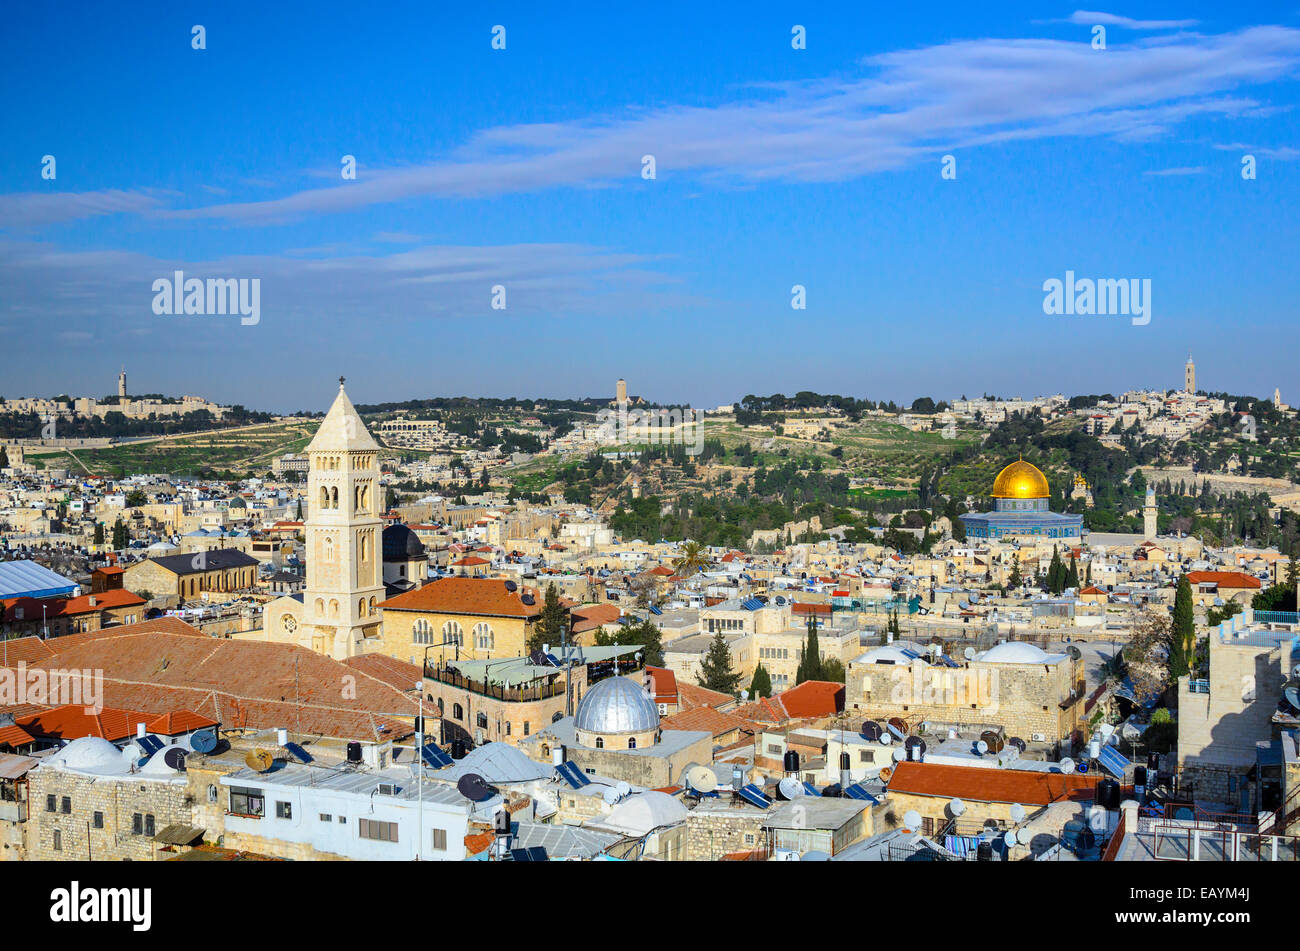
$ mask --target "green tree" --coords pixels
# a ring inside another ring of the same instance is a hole
[[[674,573],[683,578],[686,578],[695,574],[708,565],[708,558],[701,546],[696,541],[687,541],[682,547],[680,556],[673,563]]]
[[[97,522],[94,527],[93,544],[97,545],[103,545],[105,541],[105,534],[102,522]]]
[[[1077,590],[1080,586],[1080,581],[1078,569],[1077,559],[1072,551],[1065,579],[1065,588],[1072,588]]]
[[[821,679],[829,682],[846,683],[846,670],[842,661],[835,657],[824,658]]]
[[[1195,629],[1194,609],[1190,581],[1185,573],[1180,578],[1177,586],[1172,621],[1170,660],[1170,675],[1173,681],[1187,674],[1194,665]]]
[[[529,652],[539,650],[542,645],[558,645],[567,631],[568,623],[568,612],[560,605],[556,585],[552,583],[547,586],[541,617],[534,627],[533,633],[528,642]]]
[[[129,533],[125,524],[118,518],[113,527],[112,532],[112,549],[119,550],[126,548],[129,542]]]
[[[1008,580],[1008,587],[1011,589],[1017,589],[1023,585],[1023,579],[1020,569],[1020,561],[1017,554],[1014,558],[1012,571]]]
[[[772,692],[770,676],[764,665],[760,662],[756,668],[749,689],[749,695],[752,700],[761,697],[770,697]]]
[[[1049,592],[1055,595],[1061,594],[1065,587],[1065,578],[1066,570],[1060,556],[1058,548],[1054,546],[1053,554],[1047,574],[1047,585]]]
[[[648,618],[637,623],[616,629],[613,633],[606,632],[603,626],[597,630],[593,642],[596,646],[637,645],[642,647],[642,657],[645,665],[659,667],[663,666],[662,632]]]
[[[126,507],[138,507],[147,504],[147,497],[144,491],[139,489],[133,489],[125,495],[125,503]]]
[[[719,692],[731,695],[736,693],[741,674],[733,669],[732,653],[727,642],[722,633],[718,632],[714,637],[704,658],[701,663],[701,673],[697,677],[697,683],[701,686]]]
[[[814,615],[810,615],[807,624],[807,632],[796,675],[796,684],[809,680],[823,680],[823,666],[819,646],[816,620]]]

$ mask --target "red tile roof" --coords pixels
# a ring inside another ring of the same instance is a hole
[[[0,748],[7,747],[21,747],[35,742],[35,738],[20,726],[14,725],[0,726]]]
[[[904,761],[895,766],[888,785],[888,792],[961,799],[976,802],[1020,803],[1027,805],[1046,805],[1063,800],[1088,801],[1094,798],[1099,776],[1010,769],[954,766]]]
[[[1212,583],[1221,587],[1247,589],[1261,589],[1261,581],[1245,573],[1237,572],[1204,571],[1188,573],[1188,577],[1190,584]]]
[[[31,598],[15,598],[2,601],[4,620],[10,624],[21,619],[17,618],[18,609],[22,610],[22,620],[27,621],[44,619],[48,620],[85,614],[90,614],[110,609],[146,605],[145,599],[126,589],[113,589],[97,593],[68,598],[35,599]]]
[[[681,710],[688,710],[703,706],[716,708],[735,703],[735,698],[728,694],[712,690],[695,684],[678,681],[678,702]]]
[[[717,738],[733,732],[757,733],[762,729],[760,725],[741,717],[705,706],[661,718],[661,728],[665,730],[700,731],[707,731]]]
[[[644,670],[651,678],[655,695],[654,699],[656,703],[677,703],[679,694],[675,673],[671,670],[647,665]]]
[[[832,615],[832,606],[828,604],[806,603],[794,602],[791,606],[793,614],[800,615]]]
[[[621,614],[620,610],[616,605],[608,604],[597,604],[573,608],[571,612],[572,620],[572,632],[576,634],[596,629],[604,625],[611,625],[616,623]]]
[[[802,683],[781,693],[779,698],[790,718],[806,718],[830,716],[844,709],[845,684],[841,683],[809,680]]]
[[[458,578],[443,578],[385,601],[379,605],[383,609],[498,617],[533,618],[541,615],[542,605],[534,592],[518,590],[510,592],[504,579]],[[525,605],[520,598],[523,593],[534,594],[535,605]]]

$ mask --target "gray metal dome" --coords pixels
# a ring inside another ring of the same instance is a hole
[[[575,717],[576,730],[600,734],[621,733],[639,733],[656,730],[659,725],[659,714],[656,706],[639,683],[622,677],[614,676],[600,682],[588,690],[578,705]]]

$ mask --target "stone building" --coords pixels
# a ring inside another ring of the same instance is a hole
[[[1250,777],[1258,774],[1260,743],[1266,747],[1277,737],[1274,722],[1282,695],[1282,686],[1300,658],[1291,655],[1295,630],[1273,630],[1255,623],[1253,609],[1248,606],[1240,613],[1208,631],[1209,665],[1208,677],[1187,676],[1179,679],[1178,734],[1178,766],[1182,774],[1181,785],[1192,790],[1197,799],[1226,805],[1232,810],[1248,814],[1260,807],[1256,784]]]
[[[534,589],[521,588],[516,582],[501,579],[459,578],[440,578],[419,588],[386,600],[379,605],[383,618],[380,650],[390,656],[418,664],[427,660],[434,663],[454,660],[520,657],[527,653],[527,646],[542,615],[542,599]]]
[[[230,593],[253,588],[259,563],[256,558],[238,550],[226,548],[151,558],[125,568],[124,586],[131,591],[147,591],[155,598],[175,598],[182,601],[197,598],[206,593]]]
[[[29,859],[50,861],[121,860],[146,861],[171,857],[157,836],[167,829],[189,830],[191,841],[202,837],[202,830],[192,828],[193,812],[185,775],[165,763],[167,750],[184,750],[179,746],[167,746],[153,754],[142,768],[135,768],[135,749],[122,750],[100,737],[83,737],[72,741],[28,773],[29,816],[27,835],[27,855]]]
[[[1037,647],[1023,642],[1004,642],[968,660],[958,661],[940,654],[927,661],[921,645],[905,640],[868,650],[849,665],[846,681],[846,709],[865,718],[881,720],[897,717],[912,725],[927,721],[933,726],[1003,728],[1007,736],[1017,736],[1029,743],[1069,746],[1080,725],[1086,696],[1082,662],[1071,653],[1049,655]]]

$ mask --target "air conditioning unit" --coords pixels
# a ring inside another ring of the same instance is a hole
[[[1042,733],[1034,733],[1030,736],[1034,742],[1046,742],[1046,735]]]
[[[399,793],[399,788],[397,785],[389,783],[380,783],[377,788],[378,795],[395,796]]]

